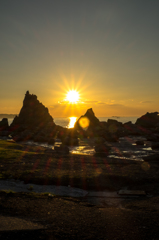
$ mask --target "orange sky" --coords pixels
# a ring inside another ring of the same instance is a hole
[[[159,84],[159,1],[146,1],[140,0],[136,1],[102,0],[83,0],[77,1],[71,0],[63,1],[64,0],[53,1],[33,0],[21,1],[6,0],[8,1],[2,1],[0,11],[0,24],[1,39],[0,50],[1,54],[0,63],[0,113],[14,113],[18,114],[22,106],[22,101],[27,90],[38,96],[39,101],[43,103],[49,110],[53,117],[78,116],[85,113],[88,108],[93,108],[97,117],[114,116],[139,116],[148,112],[159,111],[159,93],[158,95]],[[80,102],[75,105],[70,105],[64,100],[67,92],[72,89],[76,89],[80,94]]]

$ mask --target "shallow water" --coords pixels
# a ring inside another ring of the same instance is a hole
[[[159,150],[152,150],[148,141],[146,145],[140,146],[134,143],[138,140],[146,140],[142,137],[132,137],[128,137],[119,139],[119,142],[111,143],[107,143],[111,146],[111,150],[108,156],[110,158],[116,158],[128,160],[139,161],[144,161],[142,157],[150,156],[150,155],[158,153],[159,155]],[[94,144],[92,140],[84,139],[79,141],[79,146],[77,146],[69,147],[70,151],[70,153],[75,154],[90,155],[90,156],[94,155],[95,151],[94,148]],[[38,143],[30,141],[26,144],[33,145],[39,145],[48,148],[54,149],[54,146],[46,143]],[[61,143],[59,139],[57,139],[55,143],[55,145],[60,145]]]

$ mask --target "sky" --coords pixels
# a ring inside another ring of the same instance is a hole
[[[0,6],[0,113],[7,113],[18,114],[22,106],[22,102],[27,89],[32,94],[37,94],[39,101],[46,106],[53,117],[79,116],[85,113],[88,108],[93,108],[94,112],[97,117],[117,116],[140,116],[148,112],[159,111],[159,4],[159,0],[44,0],[1,0]],[[79,102],[71,104],[65,100],[67,92],[74,89],[79,92],[80,96]]]

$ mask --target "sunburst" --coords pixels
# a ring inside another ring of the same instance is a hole
[[[72,90],[68,91],[66,96],[66,100],[70,102],[68,103],[77,103],[79,100],[79,93],[75,90]]]

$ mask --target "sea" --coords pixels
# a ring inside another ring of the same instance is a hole
[[[54,120],[55,124],[59,125],[63,127],[69,128],[73,128],[75,123],[78,119],[77,117],[68,117],[62,118],[58,117],[60,118],[54,118]],[[99,121],[107,121],[109,119],[114,119],[120,122],[124,123],[130,121],[133,123],[135,123],[138,117],[99,117],[99,119],[98,117]]]
[[[78,119],[78,117],[57,117],[53,119],[55,120],[54,121],[56,125],[59,125],[63,127],[69,128],[73,128],[75,123]],[[114,116],[110,117],[98,117],[99,121],[107,121],[109,119],[114,119],[120,122],[125,123],[129,121],[132,121],[130,122],[135,123],[138,117],[121,117]],[[14,118],[8,118],[9,126],[12,123],[13,119]],[[2,120],[0,117],[0,121]]]

